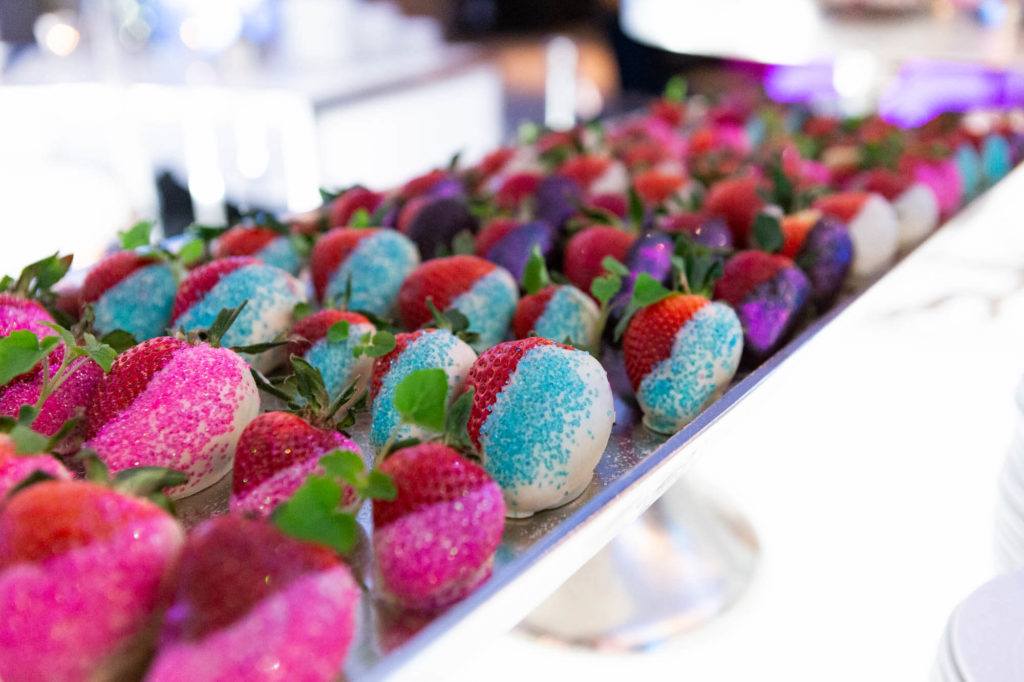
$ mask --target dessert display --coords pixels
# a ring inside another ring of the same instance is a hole
[[[944,115],[915,130],[900,129],[874,116],[844,121],[750,97],[687,100],[673,89],[631,117],[562,130],[525,127],[519,141],[468,165],[458,159],[394,188],[352,187],[330,194],[311,216],[249,216],[236,226],[194,227],[184,243],[156,246],[139,225],[122,234],[121,245],[71,284],[71,257],[51,256],[0,282],[0,679],[337,679],[355,639],[379,646],[384,617],[428,619],[468,598],[508,566],[509,540],[535,526],[550,533],[564,516],[599,502],[591,493],[650,454],[650,446],[687,427],[743,376],[774,357],[794,335],[860,290],[1020,160],[1024,146],[1011,116]],[[167,511],[206,496],[200,513],[183,524]]]

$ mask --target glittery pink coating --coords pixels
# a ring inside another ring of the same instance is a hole
[[[172,517],[162,515],[147,517],[127,524],[112,536],[80,547],[38,563],[18,563],[0,573],[0,680],[76,681],[92,678],[107,665],[112,654],[131,645],[132,638],[148,623],[158,603],[162,583],[184,540],[182,529]],[[112,494],[110,504],[138,505],[140,501]]]
[[[147,682],[195,682],[201,680],[245,680],[249,682],[268,680],[294,680],[304,682],[330,681],[338,679],[353,637],[360,592],[347,567],[340,565],[328,570],[315,572],[298,578],[284,588],[263,599],[239,620],[197,641],[169,641],[162,643],[146,678]]]
[[[189,476],[188,484],[169,491],[175,497],[207,487],[227,473],[231,466],[238,437],[259,410],[258,392],[245,361],[231,350],[201,344],[181,348],[150,380],[140,395],[114,418],[102,425],[87,443],[114,472],[138,466],[165,466],[182,471]]]
[[[418,611],[429,611],[441,608],[466,596],[490,575],[495,551],[499,545],[504,527],[505,506],[499,486],[492,481],[455,500],[433,504],[421,510],[407,514],[373,531],[373,546],[378,574],[385,595],[405,608]]]
[[[44,325],[55,320],[43,306],[35,301],[11,294],[0,294],[0,336],[5,336],[16,330],[26,330],[31,331],[40,337],[56,335],[55,331]]]
[[[47,454],[20,456],[14,455],[6,459],[0,450],[0,506],[4,505],[3,500],[12,488],[36,471],[41,471],[61,480],[70,480],[73,476],[58,460]]]
[[[72,372],[56,391],[47,398],[33,426],[34,429],[45,435],[54,435],[64,423],[86,407],[103,375],[102,368],[90,359],[83,357],[74,360],[72,364]],[[33,404],[38,400],[43,378],[42,369],[38,367],[34,372],[18,377],[0,391],[0,415],[16,416],[22,405]],[[62,355],[62,348],[51,354],[50,373],[56,372]]]
[[[236,495],[232,495],[230,501],[230,508],[232,512],[255,514],[261,518],[266,517],[282,502],[291,496],[310,474],[319,469],[317,458],[311,458],[281,469],[253,488]]]

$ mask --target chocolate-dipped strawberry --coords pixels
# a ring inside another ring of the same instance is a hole
[[[722,275],[715,286],[714,297],[731,305],[739,318],[744,331],[744,361],[750,364],[757,364],[772,354],[785,342],[800,318],[810,297],[811,289],[809,280],[793,261],[785,256],[753,250],[739,252],[726,261]]]
[[[252,257],[231,257],[216,260],[192,270],[181,283],[174,303],[171,325],[173,329],[191,333],[212,326],[222,310],[236,308],[245,302],[244,307],[222,339],[225,346],[243,347],[275,342],[291,328],[293,311],[296,305],[305,300],[304,286],[298,280],[283,270],[266,264]],[[257,367],[265,371],[280,363],[283,354],[272,352],[245,356]]]
[[[190,532],[170,588],[171,597],[158,638],[158,650],[146,676],[148,682],[167,682],[181,680],[242,680],[263,681],[289,679],[327,682],[336,679],[344,664],[354,634],[360,591],[350,571],[329,549],[286,536],[267,521],[250,519],[232,514],[211,519]]]
[[[415,329],[434,319],[431,307],[441,312],[456,310],[468,319],[468,331],[477,335],[470,345],[479,352],[505,339],[518,297],[518,285],[507,270],[476,256],[460,255],[427,261],[412,272],[402,285],[399,295],[399,309],[405,329]]]
[[[373,357],[365,354],[356,354],[356,349],[377,332],[376,326],[362,314],[329,309],[319,311],[297,321],[292,329],[288,346],[288,354],[299,356],[320,372],[328,394],[333,400],[350,386],[355,386],[355,397],[361,395],[367,388],[372,370]]]
[[[594,469],[606,446],[615,417],[611,390],[605,370],[589,353],[536,337],[499,344],[483,353],[473,365],[466,380],[465,390],[473,389],[474,393],[469,423],[469,435],[480,454],[485,469],[502,488],[509,517],[527,517],[539,511],[563,505],[578,497],[591,481]]]
[[[420,259],[415,244],[399,232],[389,229],[343,227],[333,229],[317,241],[311,255],[311,273],[318,300],[326,304],[342,304],[349,310],[363,311],[385,317],[393,314],[402,281],[419,265]]]
[[[137,652],[146,650],[146,634],[158,609],[161,586],[170,574],[184,538],[180,525],[158,505],[89,481],[49,480],[36,483],[15,493],[0,506],[0,604],[4,610],[0,623],[0,677],[6,680],[49,680],[118,679],[137,671]],[[114,485],[129,482],[121,477]],[[181,479],[167,478],[170,484]],[[166,481],[153,481],[157,487]]]
[[[527,263],[522,281],[523,290],[527,293],[518,302],[512,322],[513,334],[519,339],[536,336],[586,349],[596,349],[599,341],[601,314],[593,299],[571,284],[552,284],[539,249],[535,249]]]
[[[850,269],[853,257],[853,244],[846,227],[833,218],[824,216],[819,212],[812,209],[784,217],[781,223],[784,242],[780,253],[794,261],[808,277],[811,288],[811,299],[819,309],[825,309],[833,302],[842,288]]]

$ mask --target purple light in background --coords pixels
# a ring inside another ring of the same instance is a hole
[[[970,64],[922,60],[905,63],[895,78],[884,90],[878,101],[879,114],[888,121],[903,127],[919,126],[943,112],[960,112],[979,107],[1008,107],[1024,105],[1024,74],[994,70]],[[765,91],[771,99],[784,103],[818,104],[838,101],[839,96],[834,87],[833,64],[825,62],[798,66],[776,66],[768,71],[764,80]]]

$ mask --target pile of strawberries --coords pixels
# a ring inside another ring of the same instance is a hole
[[[942,116],[917,130],[900,130],[875,117],[843,121],[745,96],[713,102],[682,97],[675,82],[665,96],[630,118],[561,131],[523,128],[520,141],[467,166],[458,159],[386,192],[358,186],[325,195],[321,210],[285,219],[257,213],[229,229],[198,227],[172,251],[153,243],[146,223],[122,233],[122,248],[92,267],[80,285],[65,282],[71,257],[44,258],[0,282],[0,680],[150,679],[335,679],[343,668],[362,598],[378,599],[392,609],[432,614],[467,595],[490,575],[507,514],[515,517],[567,502],[587,485],[597,460],[577,451],[564,466],[573,493],[523,502],[498,470],[480,432],[520,360],[535,349],[580,364],[599,388],[607,381],[600,366],[623,365],[628,382],[614,388],[653,430],[670,433],[682,427],[727,388],[739,366],[754,367],[777,351],[804,322],[826,311],[849,286],[877,276],[966,202],[1010,171],[1024,152],[1021,122],[1012,115]],[[187,529],[174,516],[174,502],[222,481],[232,473],[226,510]],[[601,452],[615,415],[602,393],[602,413],[584,424]],[[362,410],[370,411],[371,438],[357,444],[350,432]],[[367,500],[373,506],[369,539],[354,517]],[[362,546],[373,553],[369,563],[354,561]]]

